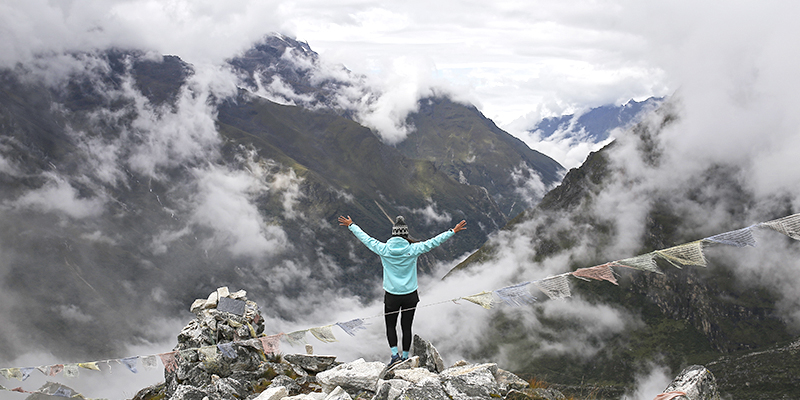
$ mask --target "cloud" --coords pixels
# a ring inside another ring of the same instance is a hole
[[[198,188],[197,203],[190,218],[193,223],[210,228],[214,231],[214,238],[220,238],[227,243],[228,250],[235,256],[261,257],[275,255],[290,246],[286,234],[281,227],[266,223],[254,201],[257,196],[266,190],[262,183],[249,174],[241,171],[230,171],[221,166],[195,170]]]
[[[622,396],[622,400],[650,400],[659,394],[663,392],[672,381],[672,379],[669,368],[651,362],[647,367],[646,372],[642,372],[636,375],[634,388]]]
[[[436,202],[429,201],[429,202],[425,208],[419,209],[407,209],[405,212],[421,217],[423,225],[437,225],[446,224],[452,222],[452,216],[447,212],[439,211]],[[408,222],[413,223],[410,219]]]
[[[62,213],[72,218],[79,219],[95,217],[103,213],[105,200],[101,197],[90,197],[84,196],[64,178],[54,173],[46,173],[45,176],[48,180],[42,187],[28,192],[11,202],[7,204],[14,208],[31,209],[44,212],[55,212]]]

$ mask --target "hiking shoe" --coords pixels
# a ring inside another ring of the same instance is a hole
[[[402,356],[399,354],[392,356],[390,361],[388,364],[389,368],[390,367],[402,361],[403,361]]]

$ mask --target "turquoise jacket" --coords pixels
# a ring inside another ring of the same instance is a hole
[[[400,237],[392,237],[385,244],[371,237],[355,224],[351,224],[348,228],[370,250],[379,255],[383,266],[383,287],[386,292],[397,295],[402,295],[411,293],[418,289],[417,272],[417,258],[421,255],[432,250],[454,235],[454,231],[451,229],[440,234],[435,237],[425,241],[415,243],[411,243]]]

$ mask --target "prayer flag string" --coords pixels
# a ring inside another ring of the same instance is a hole
[[[585,280],[603,280],[618,286],[612,267],[624,267],[662,274],[655,259],[661,259],[679,268],[683,266],[707,266],[707,261],[703,252],[703,246],[718,244],[740,247],[756,246],[752,230],[759,227],[771,229],[796,240],[800,240],[800,213],[789,216],[710,236],[700,240],[636,256],[545,278],[537,281],[519,283],[491,291],[485,291],[472,295],[420,306],[414,308],[427,307],[463,299],[487,309],[494,308],[494,295],[508,305],[517,307],[535,302],[536,298],[530,294],[528,287],[532,283],[551,299],[561,299],[572,296],[567,276]],[[184,360],[191,360],[196,353],[202,354],[204,360],[215,360],[220,352],[224,358],[237,358],[237,350],[232,346],[236,343],[262,348],[266,354],[278,354],[280,340],[286,340],[292,347],[306,344],[306,333],[310,332],[318,340],[325,343],[338,342],[332,330],[334,324],[273,335],[197,348],[143,356],[135,356],[111,360],[32,367],[0,369],[0,376],[9,379],[26,380],[34,370],[39,370],[42,374],[52,377],[62,373],[67,377],[78,377],[80,369],[101,371],[98,364],[107,363],[110,372],[111,362],[122,364],[133,373],[137,373],[137,361],[141,360],[145,369],[156,368],[158,358],[168,373],[177,370],[177,356]],[[357,331],[365,329],[364,319],[356,318],[349,321],[334,323],[350,336],[355,336]],[[0,390],[9,390],[27,393],[41,393],[58,396],[63,394],[52,391],[46,393],[41,391],[29,392],[20,388],[10,389],[0,386]],[[81,395],[70,392],[71,397],[85,398]],[[388,315],[384,313],[369,318]],[[250,327],[254,337],[256,332]]]

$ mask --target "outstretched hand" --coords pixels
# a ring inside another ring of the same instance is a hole
[[[343,217],[345,216],[339,216],[338,219],[340,225],[343,226],[348,226],[352,224],[353,224],[353,220],[349,217],[351,216]]]
[[[465,230],[466,228],[466,222],[465,220],[461,220],[453,229],[454,233],[456,233],[462,230]]]

